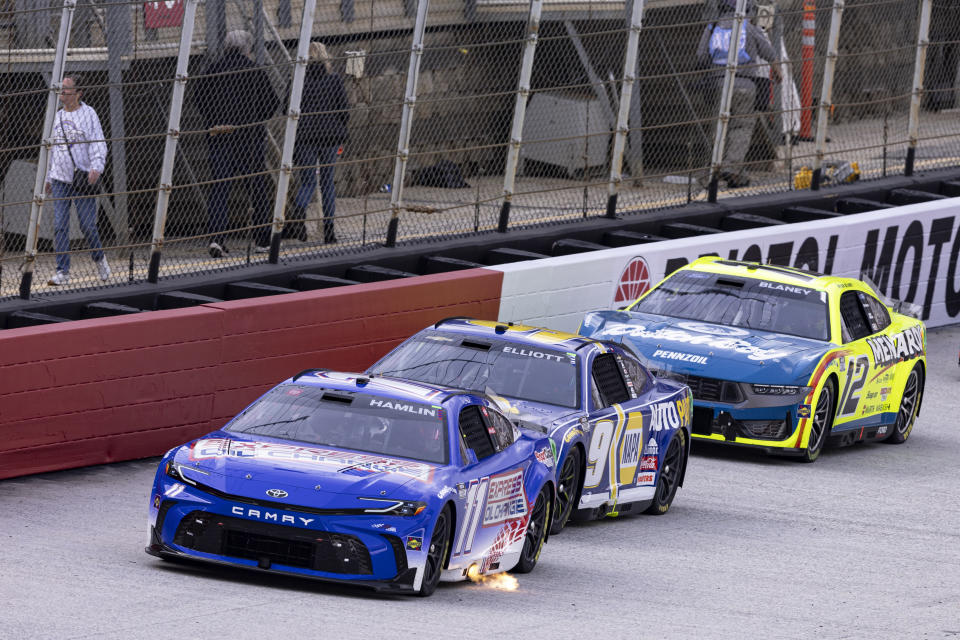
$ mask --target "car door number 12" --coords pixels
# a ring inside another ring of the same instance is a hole
[[[869,358],[866,356],[859,356],[849,364],[849,370],[845,386],[839,403],[838,404],[840,416],[851,416],[855,414],[860,400],[860,393],[866,381],[869,369]]]

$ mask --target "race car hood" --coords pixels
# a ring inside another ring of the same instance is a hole
[[[567,422],[571,417],[578,415],[580,411],[567,407],[501,396],[497,396],[488,392],[490,396],[505,415],[512,421],[520,427],[543,433],[552,433],[554,427]]]
[[[429,489],[441,467],[428,463],[346,450],[307,445],[269,438],[254,440],[237,438],[235,433],[216,432],[183,446],[176,452],[174,459],[183,478],[232,495],[268,499],[266,492],[273,489],[285,490],[289,496],[284,502],[320,507],[341,506],[346,498],[353,508],[357,496],[416,499]]]
[[[827,342],[753,329],[749,329],[626,311],[598,311],[587,314],[580,330],[581,334],[592,338],[611,340],[628,344],[651,369],[754,383],[805,384],[811,372],[823,355],[834,346]]]

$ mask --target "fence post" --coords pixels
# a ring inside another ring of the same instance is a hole
[[[905,176],[912,176],[914,171],[914,163],[919,134],[919,114],[922,95],[924,88],[923,84],[927,50],[929,43],[929,32],[932,0],[922,0],[920,20],[917,42],[917,46],[908,127],[909,145],[907,151],[905,165]]]
[[[292,160],[300,112],[304,81],[309,54],[316,4],[316,0],[305,0],[304,4],[295,65],[289,98],[289,105],[283,144],[274,209],[273,226],[270,244],[269,261],[272,265],[278,263],[280,243],[285,220],[285,209],[292,168]]]
[[[50,87],[47,100],[41,146],[39,150],[33,197],[26,241],[25,261],[19,291],[20,298],[29,299],[32,286],[33,273],[37,254],[38,228],[44,202],[46,173],[49,149],[53,142],[52,135],[57,105],[58,96],[62,83],[65,62],[74,12],[78,0],[63,0],[63,5],[56,48],[51,75]]]
[[[811,183],[811,190],[819,190],[822,171],[822,167],[828,124],[828,119],[832,105],[832,94],[838,50],[839,33],[844,5],[844,0],[834,0],[830,26],[827,56],[824,63],[824,72],[822,92],[819,107],[816,135],[816,142]]]
[[[746,0],[737,0],[736,5],[724,79],[722,87],[718,118],[718,124],[716,128],[712,156],[710,177],[708,191],[708,201],[712,203],[716,202],[719,175],[725,148],[727,131],[730,115],[730,107],[738,61],[738,45],[740,32],[744,29]]]
[[[409,150],[409,142],[419,76],[419,69],[422,56],[426,17],[430,0],[418,0],[417,10],[405,89],[405,97],[402,110],[391,198],[391,216],[388,226],[385,247],[395,247],[399,221],[399,213],[403,206],[402,196],[404,177]]]
[[[612,157],[606,216],[610,218],[615,218],[618,193],[622,180],[622,172],[623,160],[627,137],[629,130],[629,117],[630,107],[636,76],[637,56],[644,6],[644,0],[633,0],[628,37],[623,68],[623,75]]]
[[[799,140],[812,141],[812,111],[815,44],[816,5],[814,0],[805,0],[803,8],[801,60],[801,85],[800,89],[801,109],[801,125],[799,135]]]
[[[542,10],[543,0],[531,0],[528,15],[527,31],[521,65],[512,123],[510,145],[508,149],[504,174],[504,200],[502,204],[498,224],[498,232],[505,233],[508,228],[512,197],[515,187],[515,179],[519,164],[519,154],[522,142],[522,134],[525,118],[526,105],[530,92],[530,84]]]
[[[171,97],[171,104],[159,185],[158,189],[147,281],[154,284],[158,281],[161,253],[164,240],[164,232],[172,183],[173,166],[180,132],[180,121],[184,95],[188,76],[188,67],[198,0],[187,0],[182,24],[175,79]]]

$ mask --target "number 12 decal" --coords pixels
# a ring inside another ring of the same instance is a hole
[[[860,393],[866,381],[869,369],[869,358],[866,356],[859,356],[849,364],[849,370],[845,386],[839,404],[839,416],[851,416],[855,414],[860,400]]]

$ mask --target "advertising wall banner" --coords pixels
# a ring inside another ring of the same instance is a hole
[[[948,199],[847,216],[841,218],[680,239],[495,267],[505,272],[499,320],[543,325],[575,332],[585,311],[624,306],[679,267],[704,255],[789,266],[830,275],[870,279],[884,296],[918,305],[928,328],[958,321],[960,313],[960,232],[960,199]]]

